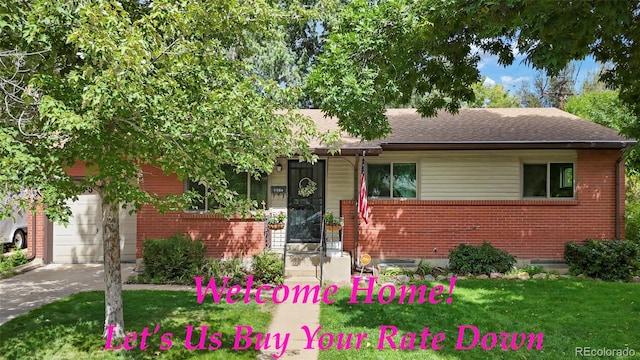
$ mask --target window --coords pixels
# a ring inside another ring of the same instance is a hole
[[[255,200],[260,207],[263,201],[266,205],[268,190],[268,180],[266,175],[256,179],[247,172],[237,173],[230,168],[225,168],[229,190],[236,192],[241,199],[246,199]],[[219,206],[209,194],[209,189],[193,180],[188,180],[186,186],[188,190],[194,191],[201,195],[200,199],[194,200],[191,210],[209,211]]]
[[[523,164],[523,197],[565,198],[570,198],[574,197],[574,163],[547,163],[545,164]]]
[[[416,175],[416,163],[388,163],[384,164],[367,164],[367,188],[368,196],[376,198],[378,197],[385,198],[417,198]]]

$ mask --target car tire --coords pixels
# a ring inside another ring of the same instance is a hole
[[[26,243],[26,238],[25,233],[21,230],[16,230],[13,237],[13,245],[15,249],[21,249],[26,248],[27,244]]]

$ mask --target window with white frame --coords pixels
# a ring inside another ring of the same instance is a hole
[[[527,163],[523,164],[523,183],[522,193],[525,198],[537,197],[546,198],[574,198],[574,184],[575,180],[574,173],[574,163],[557,163],[549,162],[547,163]]]
[[[367,164],[367,192],[369,197],[376,198],[417,198],[417,167],[416,163],[395,162],[393,163],[371,163]]]
[[[243,172],[237,173],[230,168],[225,168],[225,172],[228,183],[229,190],[234,191],[240,199],[248,199],[256,201],[259,207],[267,202],[268,186],[268,180],[266,175],[261,176],[258,180],[247,172]],[[186,190],[197,192],[201,197],[193,201],[190,210],[209,211],[220,206],[215,201],[211,195],[210,190],[204,185],[190,179],[186,183]]]

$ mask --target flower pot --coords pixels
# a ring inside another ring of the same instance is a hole
[[[342,229],[342,225],[331,225],[328,224],[324,226],[327,231],[340,231]]]
[[[267,227],[271,230],[280,230],[284,229],[285,225],[284,223],[275,223],[271,224],[267,224]]]

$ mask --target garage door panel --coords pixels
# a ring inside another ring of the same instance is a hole
[[[136,247],[137,225],[137,218],[135,213],[130,216],[128,210],[120,210],[120,234],[121,256],[122,261],[136,261]]]
[[[53,237],[53,262],[58,263],[78,263],[103,262],[102,224],[101,219],[102,215],[99,197],[94,194],[86,194],[80,196],[77,202],[68,202],[73,214],[67,226],[54,224]],[[120,233],[121,261],[135,261],[136,251],[136,214],[129,215],[127,209],[120,209]]]
[[[81,224],[75,225],[70,223],[67,227],[59,226],[55,229],[58,236],[70,236],[93,237],[99,233],[100,225],[98,224]]]
[[[81,216],[74,218],[70,218],[67,227],[72,226],[89,226],[89,225],[95,228],[96,228],[100,227],[101,221],[100,219],[92,218],[87,218],[83,216]]]
[[[56,238],[56,246],[76,246],[80,247],[91,246],[96,246],[101,245],[102,242],[101,239],[95,239],[70,235],[61,235]]]
[[[88,247],[84,247],[80,248],[78,247],[73,246],[69,247],[64,247],[60,249],[60,253],[54,258],[55,263],[65,264],[76,263],[95,263],[103,261],[103,256],[102,252],[97,252],[94,248]]]

